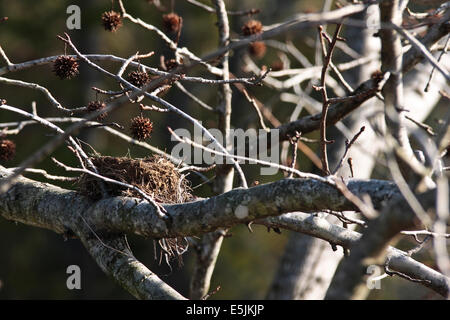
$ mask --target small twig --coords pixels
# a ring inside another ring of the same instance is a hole
[[[353,178],[354,178],[353,164],[353,160],[350,156],[347,160],[347,164],[348,163],[352,179]]]
[[[14,65],[9,59],[4,51],[0,45],[0,55],[5,61],[6,62],[8,67],[10,67]]]
[[[32,173],[39,174],[43,176],[47,179],[55,181],[76,181],[77,179],[77,177],[73,177],[57,176],[47,173],[48,172],[42,169],[28,168],[26,168],[25,171],[27,173]],[[21,168],[8,168],[13,171],[18,170]]]
[[[447,39],[444,45],[444,47],[439,56],[437,60],[439,62],[442,58],[445,53],[446,55],[450,42],[450,35],[448,35]],[[426,92],[428,92],[429,86],[431,82],[434,72],[436,68],[434,66],[430,74],[429,79],[424,90]]]
[[[371,95],[378,90],[376,87],[375,87],[368,90],[366,90],[357,94],[344,97],[336,97],[328,98],[328,102],[329,104],[333,104],[343,102],[354,100],[357,100],[367,96],[369,96]]]
[[[177,82],[175,82],[175,84],[180,91],[182,92],[202,107],[210,111],[215,111],[215,109],[204,102],[188,91],[181,83]]]
[[[245,88],[243,88],[242,91],[245,97],[250,103],[253,106],[257,113],[261,127],[266,131],[270,131],[270,129],[265,125],[263,116],[261,112],[255,99],[249,95],[249,94]]]
[[[326,138],[326,120],[329,104],[326,88],[326,80],[327,70],[330,63],[334,48],[342,25],[338,24],[335,31],[334,35],[332,39],[327,38],[326,34],[323,30],[322,26],[319,27],[320,42],[322,46],[324,54],[324,60],[321,74],[320,85],[317,89],[321,91],[323,100],[322,111],[320,125],[321,153],[322,167],[322,171],[327,175],[331,174],[330,173],[327,154],[327,144],[331,143]],[[327,51],[325,49],[324,38],[329,42],[329,47]]]
[[[363,126],[359,129],[361,130],[352,138],[350,142],[347,139],[345,142],[345,149],[344,154],[333,172],[333,175],[335,175],[341,167],[342,167],[343,163],[348,155],[349,151],[352,146],[356,141],[360,135],[364,132],[365,128],[365,126]],[[353,173],[352,171],[352,175],[353,177]]]
[[[205,172],[207,172],[215,168],[216,166],[214,163],[213,165],[206,167],[188,166],[184,167],[180,169],[178,169],[178,172],[181,173],[187,171]]]
[[[70,109],[64,108],[53,96],[48,89],[44,87],[37,84],[28,82],[0,77],[0,83],[3,83],[7,85],[11,85],[23,87],[32,89],[40,91],[44,93],[44,94],[50,102],[56,109],[72,114],[76,112],[82,112],[87,110],[87,108],[83,107],[82,108]]]
[[[94,69],[111,77],[131,88],[135,90],[134,95],[142,94],[154,101],[166,107],[171,111],[186,119],[202,130],[202,131],[210,140],[216,144],[218,148],[226,154],[230,154],[219,141],[196,119],[168,102],[160,98],[145,91],[154,86],[156,86],[162,81],[164,77],[152,81],[141,88],[139,88],[122,78],[102,68],[88,59],[85,55],[81,54],[72,42],[70,37],[66,32],[64,37],[58,36],[63,42],[68,43],[75,52],[79,58],[85,62]],[[245,175],[238,162],[233,159],[231,159],[236,170],[239,175],[241,183],[244,188],[248,187]],[[103,112],[107,112],[114,106],[109,106],[104,110],[98,111],[91,114],[91,117],[97,116]],[[176,77],[180,75],[170,73],[169,75]],[[119,0],[119,4],[123,3]]]
[[[365,221],[357,219],[355,219],[345,216],[343,212],[334,211],[332,210],[324,210],[324,212],[335,216],[342,222],[348,224],[356,224],[363,227],[366,227],[367,223]]]
[[[419,241],[420,240],[416,237],[415,236],[416,240],[419,244],[418,246],[412,249],[407,251],[407,255],[410,256],[417,253],[422,250],[425,246],[428,240],[432,238],[429,236],[427,236],[423,239],[425,240]]]
[[[161,108],[154,106],[156,105],[147,106],[141,103],[140,106],[139,104],[141,110],[154,111],[166,113],[164,112],[170,112],[170,110],[166,108]]]
[[[101,89],[96,87],[92,87],[91,89],[96,92],[101,94],[115,96],[120,96],[127,92],[128,91],[132,90],[130,89],[126,89],[118,91],[113,91]]]
[[[178,48],[177,43],[171,40],[166,34],[156,27],[143,21],[139,18],[135,18],[126,12],[124,5],[122,0],[118,0],[119,5],[123,18],[127,19],[136,24],[150,31],[156,32],[157,35],[168,45],[171,50],[175,51],[175,54],[186,57],[186,60],[191,60],[202,65],[207,68],[208,71],[218,76],[222,76],[222,70],[211,65],[206,62],[194,54],[185,47],[181,48]]]
[[[421,243],[425,240],[421,241],[418,237],[420,235],[421,235],[433,237],[442,237],[450,239],[450,234],[438,234],[440,233],[431,232],[427,230],[422,230],[418,231],[401,231],[401,234],[406,235],[413,236],[417,242]]]
[[[415,124],[419,127],[424,130],[431,136],[436,136],[436,134],[431,126],[428,125],[418,121],[414,119],[407,115],[405,115],[405,118],[409,120]]]
[[[255,9],[251,8],[253,9],[238,11],[227,11],[227,14],[230,15],[239,16],[243,16],[248,15],[248,16],[257,14],[261,12],[261,10],[259,9]],[[208,12],[212,13],[216,13],[215,9],[205,4],[195,0],[185,0],[188,2],[205,10]]]
[[[121,67],[117,73],[117,77],[122,78],[123,76],[123,74],[128,66],[132,61],[137,60],[139,55],[138,52],[137,53],[131,56],[123,63]],[[124,88],[124,86],[120,81],[119,84],[129,99],[131,103],[138,102],[142,100],[143,98],[143,96],[138,96],[135,100],[131,99],[128,90]]]
[[[113,127],[117,128],[121,130],[123,130],[125,129],[124,126],[121,125],[117,123],[113,122],[109,123],[98,123],[94,124],[86,123],[86,128],[94,128],[109,127]]]
[[[295,169],[296,161],[297,159],[298,141],[300,137],[301,133],[297,132],[296,131],[295,136],[289,138],[289,141],[293,148],[293,156],[291,164],[291,168],[294,169]],[[288,178],[292,178],[293,176],[293,172],[291,172],[288,177]]]
[[[38,115],[37,112],[37,106],[36,101],[34,101],[31,103],[32,113],[32,114],[36,116]]]
[[[409,40],[409,41],[416,49],[420,51],[427,60],[448,80],[446,81],[450,81],[450,72],[444,67],[440,64],[423,44],[418,40],[409,32],[405,30],[401,27],[391,23],[390,25],[399,33],[404,37]]]
[[[221,286],[217,286],[217,288],[205,295],[201,300],[205,300],[209,299],[212,295],[216,294],[221,288]]]
[[[445,91],[446,90],[441,90],[438,92],[442,95],[441,96],[448,100],[450,100],[450,94]]]
[[[2,105],[0,108],[6,110],[17,113],[30,119],[62,135],[66,133],[61,129],[61,128],[43,118],[42,118],[35,114],[29,113],[17,108],[10,106],[6,105]],[[67,141],[68,144],[74,148],[76,155],[82,158],[80,161],[81,164],[84,165],[84,160],[94,172],[98,172],[95,166],[91,161],[77,142],[70,136],[68,136]],[[19,174],[24,171],[28,166],[22,164],[15,172],[15,174]]]
[[[194,147],[204,150],[216,155],[222,156],[233,159],[238,160],[248,161],[250,163],[254,163],[263,165],[279,169],[290,173],[292,172],[301,178],[306,178],[317,180],[326,183],[330,185],[336,185],[333,181],[328,178],[309,173],[305,173],[295,169],[282,165],[271,162],[266,161],[253,158],[246,157],[222,152],[206,147],[191,140],[186,137],[181,137],[176,134],[169,126],[168,131],[172,134],[177,141],[189,144]]]
[[[344,196],[346,198],[354,204],[367,219],[372,219],[378,216],[378,214],[373,208],[373,207],[367,204],[362,200],[352,193],[348,188],[344,182],[342,178],[341,179],[335,178],[334,180],[336,187]]]
[[[409,161],[410,168],[418,174],[425,176],[426,174],[426,170],[422,173],[422,168],[415,168],[419,165],[422,166],[420,162],[415,158],[418,161],[412,162],[409,157],[405,157],[404,153],[400,152],[402,148],[397,144],[395,140],[391,135],[387,135],[385,139],[386,142],[389,147],[389,151],[386,152],[386,156],[388,167],[394,182],[395,182],[406,201],[422,224],[426,227],[431,226],[431,218],[418,200],[415,194],[403,176],[400,169],[398,161],[400,161],[394,156],[396,155],[403,161]]]

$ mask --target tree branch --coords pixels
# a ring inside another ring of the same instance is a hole
[[[293,212],[256,221],[255,223],[264,225],[268,227],[275,227],[290,230],[312,236],[342,247],[348,249],[356,246],[361,238],[362,234],[333,224],[325,219],[307,213],[299,212]],[[407,253],[393,247],[389,246],[386,252],[386,259],[384,264],[391,270],[407,275],[411,278],[421,280],[424,285],[432,289],[446,298],[450,292],[450,279],[437,271],[411,258]]]
[[[136,277],[140,279],[141,272],[151,274],[134,258],[123,254],[128,252],[121,239],[110,235],[133,234],[155,238],[197,235],[255,220],[259,223],[274,227],[285,228],[317,237],[346,248],[358,247],[360,235],[355,232],[333,225],[325,220],[306,213],[288,213],[300,210],[305,212],[318,211],[329,208],[336,210],[355,210],[354,205],[332,187],[327,184],[313,180],[299,179],[286,179],[248,189],[236,189],[213,198],[182,204],[164,206],[171,218],[173,223],[169,226],[157,216],[155,208],[149,203],[133,198],[115,197],[94,202],[76,192],[63,189],[52,185],[34,181],[20,176],[9,191],[0,195],[0,215],[7,219],[38,227],[49,229],[60,234],[74,233],[78,235],[94,257],[98,260],[97,254],[114,255],[119,258],[118,263],[123,264],[119,269],[117,264],[108,265],[116,259],[105,261],[101,260],[97,262],[111,274],[128,290],[135,285]],[[351,180],[347,187],[360,198],[364,193],[369,195],[374,206],[379,209],[396,199],[401,199],[401,195],[396,186],[390,182],[375,180]],[[430,287],[441,293],[448,289],[448,284],[442,276],[401,253],[389,262],[389,268],[416,278],[431,279]],[[154,293],[150,295],[146,293],[155,283],[164,287],[160,294],[167,298],[171,290],[164,286],[153,274],[145,285],[135,287],[139,292],[130,292],[135,296],[141,298],[155,297]],[[394,211],[384,212],[382,216],[386,217],[402,215],[406,208],[393,206]],[[134,273],[130,280],[123,280],[118,271],[125,267]],[[12,172],[0,166],[0,178],[4,178]],[[406,229],[404,223],[399,223],[397,227]],[[101,240],[95,234],[101,235]],[[388,250],[388,257],[392,254]]]
[[[369,79],[359,85],[349,96],[355,96],[355,99],[338,103],[329,107],[328,112],[326,125],[329,126],[333,125],[344,118],[353,111],[360,107],[363,103],[376,95],[377,89],[373,79]],[[280,140],[284,141],[288,139],[289,135],[293,134],[297,131],[305,134],[313,131],[319,129],[320,125],[320,113],[313,115],[304,117],[298,120],[279,126],[280,134]],[[450,8],[447,8],[441,19],[433,26],[429,30],[426,35],[419,40],[425,47],[429,48],[450,32],[450,25],[448,22],[450,18]],[[413,47],[403,55],[402,70],[403,73],[410,71],[413,67],[424,59],[422,52],[414,47]]]
[[[99,230],[115,233],[128,233],[155,238],[197,235],[267,217],[295,211],[315,212],[327,209],[336,211],[357,210],[354,204],[346,198],[334,186],[311,179],[287,179],[246,189],[235,189],[215,197],[182,204],[162,205],[171,219],[170,226],[158,217],[156,210],[150,203],[133,198],[116,197],[104,199],[94,202],[79,193],[20,177],[7,192],[0,194],[0,213],[4,218],[62,233],[71,228],[71,224],[76,222],[77,213],[84,217],[89,224]],[[352,193],[359,197],[368,194],[376,210],[391,200],[402,196],[394,183],[378,180],[354,180],[349,181],[347,186]],[[13,172],[0,166],[0,178],[4,179]]]

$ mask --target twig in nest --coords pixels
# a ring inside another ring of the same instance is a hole
[[[171,270],[170,259],[173,258],[177,258],[178,260],[179,267],[181,267],[183,263],[182,256],[188,250],[189,244],[186,238],[182,237],[175,238],[164,238],[157,241],[161,249],[159,261],[161,264],[163,256],[166,262]]]

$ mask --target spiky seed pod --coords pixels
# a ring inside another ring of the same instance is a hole
[[[114,32],[118,30],[122,25],[122,18],[120,13],[114,11],[110,11],[108,12],[104,12],[102,15],[102,23],[106,31]]]
[[[256,58],[261,58],[265,55],[266,51],[266,46],[264,42],[257,41],[255,42],[250,43],[248,49],[249,49],[249,53]]]
[[[3,161],[7,161],[11,160],[14,156],[16,151],[16,145],[13,141],[6,139],[2,139],[4,140],[0,140],[0,160]]]
[[[57,58],[54,63],[53,67],[53,71],[56,75],[62,79],[69,79],[75,77],[79,72],[78,67],[79,69],[79,64],[77,59],[73,57],[64,55],[62,55]]]
[[[100,110],[102,110],[106,108],[106,104],[104,102],[98,101],[92,101],[88,103],[87,109],[89,113],[96,112]],[[107,114],[105,111],[104,113],[102,113],[97,117],[97,121],[102,121],[105,117],[106,119]]]
[[[140,116],[137,116],[131,120],[131,128],[130,126],[132,137],[135,139],[142,141],[150,137],[151,134],[153,130],[153,125],[152,121],[148,118]]]
[[[178,33],[181,27],[182,23],[182,19],[178,14],[174,13],[171,13],[163,15],[163,24],[166,30],[173,33]]]
[[[128,74],[127,80],[135,86],[140,88],[147,84],[150,80],[149,74],[143,71],[133,71]]]
[[[248,36],[262,33],[262,25],[260,21],[256,20],[249,20],[244,24],[242,28],[242,32],[244,36]]]

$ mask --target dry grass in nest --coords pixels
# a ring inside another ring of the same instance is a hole
[[[95,156],[90,159],[96,167],[100,175],[125,183],[135,186],[153,198],[159,203],[183,203],[193,199],[188,181],[182,178],[181,174],[177,171],[175,165],[164,157],[159,156],[155,156],[143,159],[133,159],[126,157]],[[79,190],[83,193],[94,199],[100,199],[102,196],[101,190],[98,185],[99,179],[90,175],[82,174],[77,182]],[[119,185],[105,182],[106,191],[112,196],[119,196],[142,197],[134,190],[125,188]]]
[[[153,198],[156,202],[163,203],[183,203],[194,199],[191,193],[191,189],[187,180],[182,177],[173,163],[161,156],[156,155],[151,157],[143,159],[133,159],[126,157],[94,156],[90,158],[93,163],[96,167],[100,175],[134,186],[138,188]],[[160,246],[160,263],[163,258],[170,268],[170,259],[174,258],[178,258],[178,265],[182,264],[182,255],[188,248],[186,239],[182,237],[165,238],[154,241]],[[94,199],[100,199],[102,195],[98,179],[90,175],[83,174],[77,181],[78,189],[84,194]],[[128,196],[141,198],[141,195],[132,189],[122,187],[116,184],[103,182],[109,195],[114,196]]]

